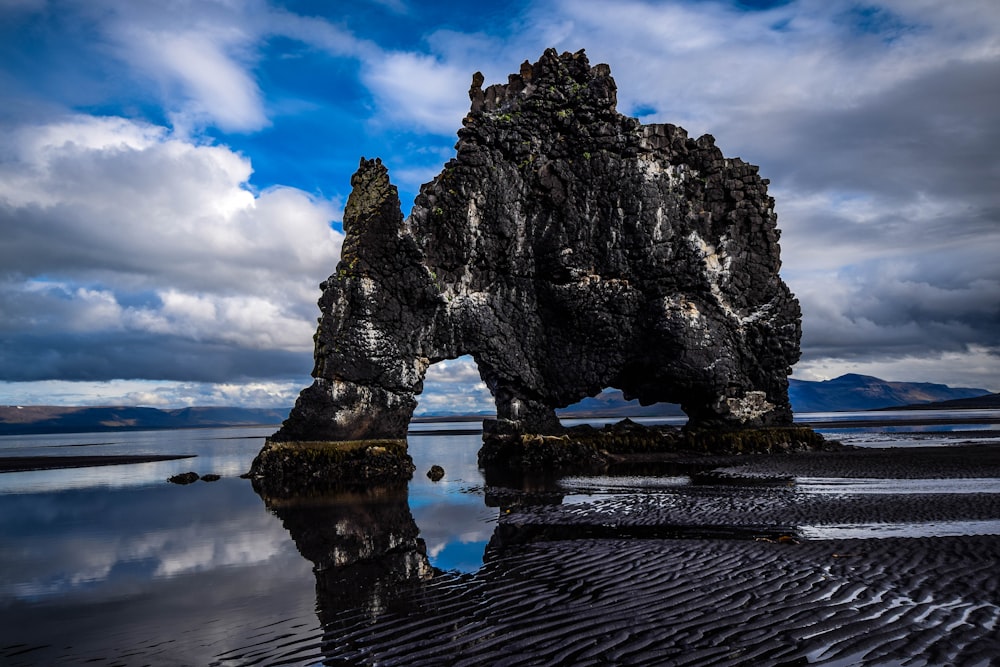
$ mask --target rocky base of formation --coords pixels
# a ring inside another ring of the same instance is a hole
[[[394,483],[411,479],[415,466],[407,451],[406,440],[396,439],[341,441],[285,442],[268,439],[252,463],[250,471],[244,476],[252,480],[259,493],[279,497],[326,490],[330,487],[348,482],[361,485]]]
[[[528,472],[603,472],[616,463],[643,456],[676,457],[729,456],[751,454],[774,454],[841,450],[846,447],[835,441],[827,441],[818,433],[807,427],[766,427],[753,429],[711,430],[688,429],[669,426],[645,426],[627,419],[600,429],[585,425],[568,428],[561,435],[543,435],[508,433],[487,429],[479,456],[479,466],[486,469],[503,469]]]

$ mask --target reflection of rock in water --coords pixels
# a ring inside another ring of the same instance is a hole
[[[781,523],[803,511],[837,522],[855,510],[884,519],[885,508],[928,510],[926,499],[868,499],[860,505],[818,497],[806,500],[785,486],[717,487],[715,493],[696,483],[668,493],[640,493],[560,506],[558,494],[546,494],[544,485],[524,480],[522,501],[514,489],[496,494],[503,511],[481,569],[470,575],[431,569],[407,502],[406,485],[279,499],[264,495],[268,507],[284,522],[301,553],[315,564],[318,614],[323,627],[322,664],[435,666],[445,664],[721,664],[993,664],[999,653],[1000,583],[995,566],[1000,554],[1000,538],[989,536],[863,540],[784,540]],[[281,656],[284,662],[305,662],[301,649]],[[965,516],[969,504],[953,501],[945,506]]]
[[[388,610],[407,611],[399,608],[433,575],[419,531],[408,506],[408,491],[405,483],[400,485],[331,491],[327,494],[278,498],[262,495],[267,508],[281,519],[301,554],[313,563],[316,577],[317,608],[321,623],[327,626],[337,617],[338,612],[363,610],[374,617]]]

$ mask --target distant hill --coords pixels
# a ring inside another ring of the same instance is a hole
[[[940,384],[926,383],[892,382],[869,376],[848,374],[827,381],[815,382],[790,379],[789,396],[795,412],[860,411],[978,397],[989,394],[988,390],[973,388],[954,388]]]
[[[50,406],[0,406],[0,435],[122,431],[280,424],[287,416],[290,408],[195,407],[165,410],[142,407],[72,407]]]
[[[956,399],[936,402],[903,406],[901,409],[923,410],[968,409],[1000,409],[1000,393],[993,393],[977,397]]]
[[[584,399],[578,403],[556,411],[557,415],[563,418],[569,418],[640,417],[685,416],[679,405],[664,403],[660,403],[648,406],[640,406],[637,400],[626,401],[620,390],[606,389],[596,396]]]

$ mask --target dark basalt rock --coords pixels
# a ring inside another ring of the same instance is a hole
[[[189,472],[176,474],[168,478],[167,481],[174,484],[185,485],[198,481],[200,477],[197,473],[191,471]]]
[[[315,339],[314,383],[304,390],[272,442],[403,439],[429,364],[471,354],[496,401],[498,420],[486,424],[486,440],[563,433],[554,411],[612,386],[643,404],[678,402],[689,416],[691,428],[736,430],[792,424],[786,377],[799,357],[800,309],[779,275],[780,260],[774,203],[756,166],[723,155],[709,134],[692,140],[682,128],[668,124],[645,125],[616,111],[616,86],[607,65],[590,66],[584,52],[558,54],[550,49],[533,65],[527,63],[505,83],[482,88],[482,74],[473,77],[471,110],[458,134],[457,154],[433,181],[423,186],[410,216],[404,220],[397,193],[381,160],[361,160],[344,214],[345,243],[336,273],[322,284],[321,317]]]

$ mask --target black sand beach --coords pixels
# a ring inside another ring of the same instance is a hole
[[[830,541],[795,544],[723,540],[661,540],[589,539],[534,543],[506,553],[468,580],[448,577],[437,578],[407,610],[389,613],[374,624],[343,618],[338,629],[328,628],[327,664],[370,664],[391,665],[809,665],[991,665],[1000,654],[997,560],[1000,542],[996,537]]]
[[[986,522],[986,532],[1000,532],[1000,444],[983,444],[745,458],[691,484],[584,496],[600,479],[566,480],[562,504],[532,504],[527,499],[503,508],[482,569],[473,575],[446,574],[391,604],[376,622],[341,613],[327,630],[326,656],[334,664],[433,665],[610,665],[992,665],[1000,659],[1000,535],[988,534],[933,536],[935,523]],[[872,525],[870,539],[834,539],[804,528]],[[955,480],[955,492],[941,491],[948,486],[926,480]],[[899,533],[925,536],[893,537],[892,525],[910,528]]]

